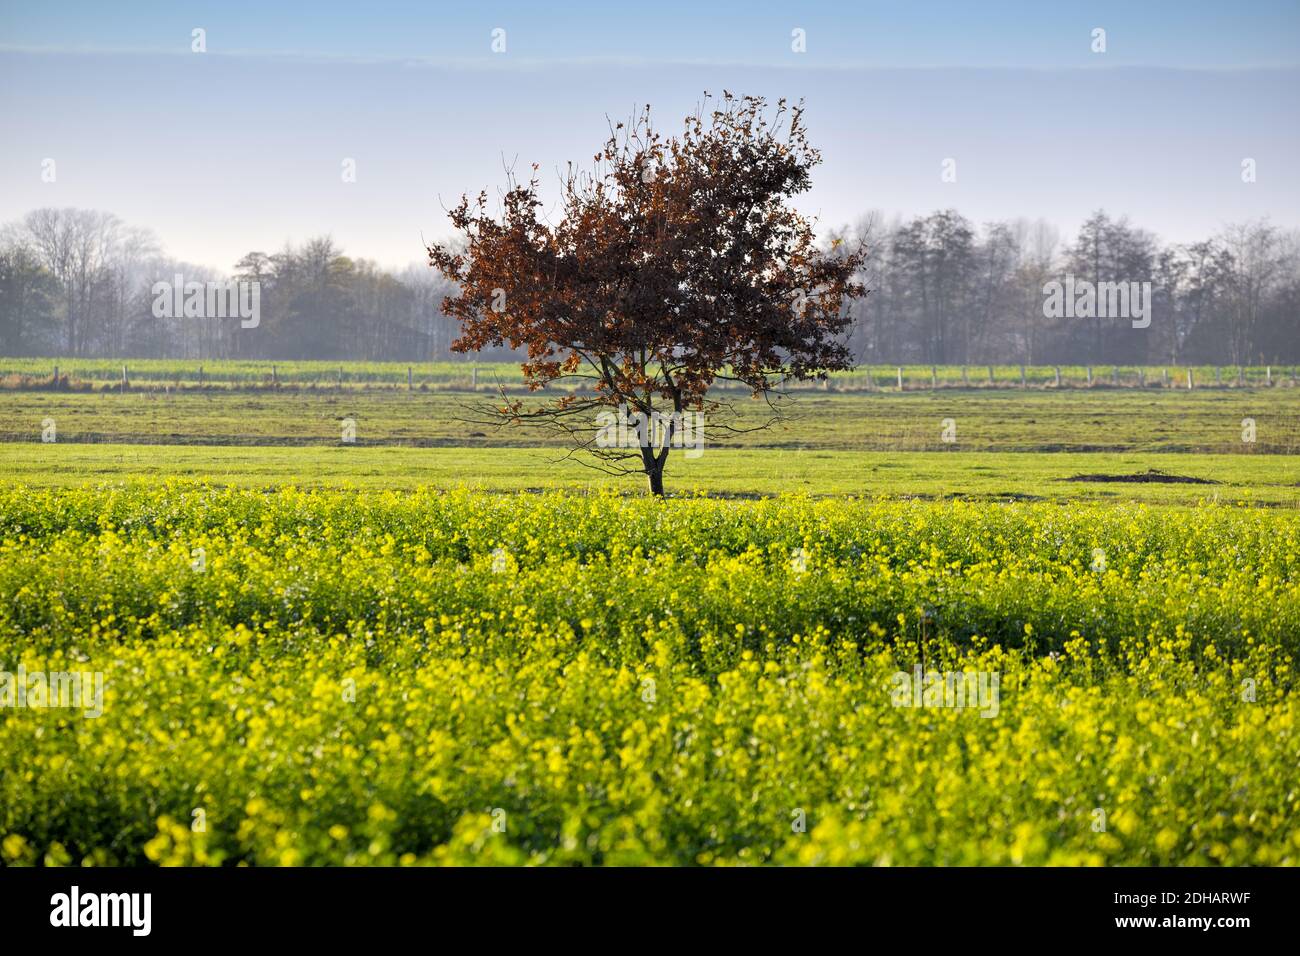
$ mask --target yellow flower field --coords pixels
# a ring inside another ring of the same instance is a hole
[[[1070,864],[1293,864],[1300,860],[1300,699],[1295,688],[1300,616],[1300,514],[1261,509],[969,504],[858,500],[666,501],[558,494],[506,497],[470,492],[250,491],[176,483],[93,490],[0,489],[0,730],[0,858],[7,864]],[[50,677],[45,701],[16,699],[20,667],[31,694],[35,675],[102,674],[100,705],[57,706]]]

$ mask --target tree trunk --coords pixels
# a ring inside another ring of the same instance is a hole
[[[650,493],[656,497],[664,497],[663,473],[663,469],[661,465],[656,462],[647,472],[648,486]]]
[[[647,439],[643,439],[644,443],[641,448],[641,452],[644,472],[647,477],[648,489],[654,497],[664,497],[663,475],[667,454],[659,455],[651,442]]]

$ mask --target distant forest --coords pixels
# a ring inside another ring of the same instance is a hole
[[[871,253],[861,278],[871,293],[854,303],[850,344],[860,363],[1023,364],[1283,364],[1300,362],[1300,236],[1259,220],[1226,226],[1219,234],[1191,244],[1170,244],[1120,218],[1097,211],[1071,240],[1043,220],[975,224],[952,209],[904,221],[872,213],[827,235],[828,248],[864,241]],[[461,357],[449,349],[459,330],[438,308],[451,289],[436,271],[418,263],[394,273],[346,253],[332,238],[322,237],[272,253],[248,252],[227,275],[170,259],[150,231],[128,225],[109,213],[75,209],[39,209],[0,231],[0,355],[21,356],[386,360],[429,361]],[[260,325],[245,330],[236,319],[156,318],[152,285],[180,274],[188,281],[256,280],[261,284]],[[1044,318],[1044,286],[1067,275],[1091,282],[1152,282],[1151,327],[1135,330],[1126,319]],[[478,353],[479,358],[510,358],[509,349]]]

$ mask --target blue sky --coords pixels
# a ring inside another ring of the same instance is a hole
[[[224,269],[243,253],[329,232],[350,252],[394,266],[421,259],[421,240],[445,233],[444,209],[461,193],[500,185],[503,159],[541,163],[544,173],[594,153],[612,117],[649,102],[663,127],[674,128],[707,89],[806,99],[811,136],[826,158],[800,207],[835,225],[871,209],[907,215],[952,205],[976,220],[1042,216],[1070,233],[1090,210],[1103,206],[1173,239],[1195,239],[1230,221],[1267,215],[1288,228],[1300,226],[1300,2],[915,2],[841,4],[657,2],[652,4],[229,3],[5,4],[0,7],[0,222],[42,205],[98,207],[155,230],[171,254]],[[189,52],[194,27],[206,29],[208,53]],[[1255,158],[1259,179],[1243,185],[1239,163]],[[791,29],[807,31],[807,53],[791,52]],[[957,183],[941,183],[941,162],[957,160]],[[506,54],[491,53],[492,29],[506,30]],[[1091,31],[1106,29],[1106,53],[1091,52]],[[41,182],[41,160],[56,160],[57,181]],[[356,183],[341,182],[343,159],[356,160]]]

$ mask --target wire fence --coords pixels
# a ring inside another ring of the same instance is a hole
[[[471,390],[520,389],[525,386],[518,364],[507,362],[435,362],[431,363],[225,360],[0,358],[0,386],[11,389],[199,388],[403,388],[413,390]],[[1008,388],[1041,389],[1108,388],[1158,388],[1177,389],[1297,387],[1297,366],[1044,365],[902,365],[866,365],[830,374],[822,381],[784,382],[783,387],[796,390],[877,391]],[[559,387],[580,388],[585,380],[573,379],[558,382]],[[717,388],[744,388],[722,382]]]

